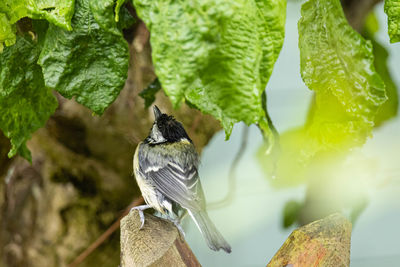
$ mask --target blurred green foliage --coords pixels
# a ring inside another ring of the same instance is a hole
[[[294,224],[297,220],[300,210],[302,206],[302,203],[299,202],[294,200],[291,200],[286,203],[284,208],[283,211],[283,220],[282,224],[283,228],[287,228]]]
[[[154,103],[156,96],[155,96],[158,91],[162,88],[161,83],[160,83],[158,78],[155,79],[155,80],[139,93],[139,94],[145,101],[145,107],[147,108]]]

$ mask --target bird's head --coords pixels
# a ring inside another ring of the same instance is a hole
[[[169,116],[166,114],[161,112],[157,106],[154,106],[153,108],[155,120],[152,127],[148,137],[146,139],[147,142],[152,144],[180,142],[186,139],[187,141],[192,142],[181,123],[175,120],[173,116]]]

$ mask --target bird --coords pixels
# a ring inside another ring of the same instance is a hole
[[[149,134],[143,141],[139,143],[136,149],[133,160],[133,167],[136,180],[146,204],[138,206],[132,208],[132,210],[138,210],[141,222],[141,230],[144,224],[145,219],[143,211],[149,208],[152,208],[164,215],[176,225],[179,231],[183,232],[178,214],[180,212],[188,213],[205,239],[208,246],[212,250],[217,251],[221,249],[228,253],[231,253],[231,247],[218,230],[209,217],[206,208],[206,201],[199,177],[198,171],[200,160],[199,156],[192,141],[189,137],[182,124],[173,117],[161,112],[159,108],[154,105],[153,110],[155,119]]]

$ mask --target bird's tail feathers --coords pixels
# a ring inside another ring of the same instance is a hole
[[[187,210],[204,237],[209,247],[213,250],[217,251],[221,249],[230,254],[231,250],[230,245],[226,241],[210,219],[206,211],[198,211],[194,212]]]

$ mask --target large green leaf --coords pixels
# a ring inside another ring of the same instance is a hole
[[[385,0],[384,10],[388,17],[388,33],[390,38],[390,42],[392,43],[399,42],[400,40],[400,0]]]
[[[71,19],[73,15],[74,11],[74,0],[2,0],[0,3],[0,11],[6,14],[11,24],[15,23],[20,19],[24,17],[28,17],[36,19],[45,19],[54,24],[68,30],[71,30]]]
[[[9,153],[9,157],[14,156],[17,152],[29,160],[31,159],[30,153],[26,148],[25,144],[33,132],[44,125],[57,106],[56,98],[52,95],[51,90],[45,87],[42,72],[40,66],[36,63],[38,59],[40,50],[34,41],[27,37],[19,37],[18,35],[15,45],[5,48],[2,54],[0,54],[0,128],[7,137],[11,139],[12,148]]]
[[[67,98],[75,97],[76,101],[86,106],[98,114],[102,114],[107,107],[114,101],[123,87],[127,76],[129,54],[128,45],[124,38],[115,21],[113,9],[114,1],[110,0],[93,1],[85,0],[77,0],[76,5],[76,11],[72,19],[72,26],[74,30],[70,32],[52,25],[48,29],[42,52],[38,63],[42,66],[46,85],[55,89]]]
[[[310,0],[302,6],[301,12],[302,16],[298,24],[301,67],[301,74],[304,82],[315,94],[308,116],[306,124],[302,127],[288,131],[282,134],[280,139],[281,151],[275,164],[272,165],[273,160],[264,156],[262,152],[265,148],[260,148],[259,157],[263,166],[268,173],[273,173],[276,177],[272,183],[277,186],[291,186],[299,184],[312,177],[314,172],[321,173],[320,169],[325,168],[333,158],[346,155],[350,149],[365,143],[367,137],[371,135],[376,115],[379,109],[386,100],[385,87],[383,81],[375,70],[372,46],[371,42],[365,40],[348,25],[339,0]]]
[[[5,13],[0,13],[0,53],[2,52],[3,48],[3,43],[7,46],[13,45],[15,43],[16,39],[15,30],[16,32],[15,26],[10,23]]]
[[[301,11],[302,17],[299,22],[299,44],[301,60],[301,75],[307,86],[316,93],[315,109],[311,115],[310,122],[307,126],[307,134],[314,146],[314,152],[319,150],[342,149],[343,145],[349,147],[363,144],[374,126],[374,118],[379,108],[386,100],[385,88],[382,80],[375,70],[372,44],[364,39],[347,23],[339,0],[310,0],[303,5]]]
[[[235,1],[221,0],[187,1],[133,0],[136,9],[140,18],[144,20],[151,34],[152,55],[156,73],[166,93],[176,108],[184,99],[204,112],[212,115],[221,121],[228,138],[235,122],[243,121],[247,124],[258,123],[265,132],[270,132],[265,113],[262,107],[262,96],[283,43],[284,33],[286,0],[239,0]]]

